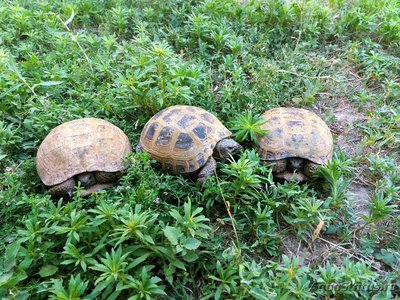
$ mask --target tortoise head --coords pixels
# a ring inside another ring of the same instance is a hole
[[[222,159],[226,159],[235,154],[239,152],[242,148],[243,147],[232,139],[224,139],[220,141],[219,141],[216,146],[214,150],[214,156],[217,158]]]
[[[77,177],[78,181],[80,181],[82,186],[84,187],[88,187],[94,185],[96,182],[96,180],[93,172],[83,172],[85,173],[78,174]]]
[[[303,158],[297,157],[292,157],[288,159],[288,166],[289,170],[294,171],[300,172],[303,170],[304,164],[305,162]]]

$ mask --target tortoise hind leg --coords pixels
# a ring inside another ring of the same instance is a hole
[[[215,160],[211,155],[210,157],[206,163],[199,172],[197,182],[199,182],[203,184],[207,179],[208,177],[213,175],[217,165]]]
[[[70,196],[71,194],[74,190],[76,182],[75,181],[73,178],[71,178],[57,185],[51,186],[47,192],[49,194],[53,196]]]

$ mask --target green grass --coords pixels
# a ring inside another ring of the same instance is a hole
[[[400,294],[400,175],[399,156],[400,134],[400,2],[396,0],[262,1],[211,0],[207,1],[156,0],[118,1],[0,0],[0,260],[0,298],[8,299],[333,299],[393,299]],[[134,146],[147,119],[161,109],[176,104],[197,105],[217,115],[247,149],[236,161],[219,162],[217,176],[209,179],[202,191],[190,180],[153,169],[148,156],[141,153],[116,186],[85,199],[77,191],[70,201],[51,199],[36,173],[34,155],[41,142],[51,129],[65,121],[88,116],[103,118],[121,127]],[[317,178],[306,184],[274,183],[270,167],[261,164],[255,150],[261,115],[265,110],[278,106],[292,106],[310,109],[319,113],[332,128],[336,128],[335,113],[344,106],[365,117],[346,121],[353,131],[345,131],[345,140],[359,148],[354,155],[339,138],[335,139],[335,158],[329,165],[320,169]],[[367,186],[370,194],[363,208],[349,200],[355,184]],[[295,245],[291,249],[286,242],[289,238]]]

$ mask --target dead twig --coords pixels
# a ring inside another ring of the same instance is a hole
[[[302,240],[300,240],[299,243],[296,253],[296,256],[298,256],[301,246],[302,242]]]
[[[374,269],[379,272],[384,273],[385,273],[384,271],[374,266],[372,261],[367,257],[362,254],[358,253],[354,253],[354,252],[339,245],[325,239],[321,237],[318,237],[318,239],[326,243],[335,248],[347,253],[356,259],[360,261],[363,259],[367,261],[371,266]]]
[[[241,252],[240,243],[237,231],[234,220],[233,216],[231,213],[230,209],[231,207],[230,202],[225,199],[225,195],[224,195],[220,184],[219,179],[216,173],[216,170],[214,170],[214,172],[218,187],[223,200],[232,225],[234,232],[237,244],[237,248],[239,252],[239,255],[241,255]]]
[[[312,79],[330,79],[337,82],[342,81],[337,79],[336,79],[330,76],[310,76],[302,74],[297,73],[292,71],[279,69],[274,71],[276,71],[276,72],[289,74],[294,75],[300,77]]]
[[[68,26],[67,23],[62,20],[59,15],[56,15],[56,16],[66,29],[68,32],[72,40],[76,43],[83,54],[85,58],[88,63],[91,70],[93,73],[93,69],[91,61],[87,55],[85,51],[73,33]]]
[[[300,28],[298,36],[296,40],[295,48],[294,49],[294,53],[296,53],[298,48],[299,43],[302,35],[303,19],[302,7],[301,6],[299,2],[297,5],[300,11]]]

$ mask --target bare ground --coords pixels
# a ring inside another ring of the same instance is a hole
[[[337,102],[333,109],[334,122],[329,126],[335,138],[335,145],[337,149],[343,152],[350,158],[358,160],[357,168],[348,188],[347,194],[348,200],[351,204],[357,220],[355,227],[362,226],[364,221],[359,217],[362,215],[368,215],[368,206],[370,202],[370,196],[372,192],[371,185],[364,176],[366,167],[363,157],[371,153],[371,149],[364,146],[362,142],[364,135],[357,126],[369,121],[369,117],[357,108],[350,100],[353,94],[362,90],[363,88],[362,80],[355,69],[350,66],[347,66],[342,69],[341,74],[345,79],[345,83],[341,90],[337,91],[332,91],[337,93]],[[370,104],[365,106],[372,106]]]
[[[329,126],[334,137],[335,151],[342,151],[350,158],[354,158],[359,161],[355,174],[348,187],[347,196],[349,202],[353,209],[356,222],[353,226],[354,229],[363,226],[365,223],[361,216],[369,213],[368,207],[370,202],[370,196],[372,192],[369,182],[363,177],[366,167],[361,159],[372,150],[364,147],[362,141],[364,137],[357,125],[361,124],[369,120],[369,117],[364,114],[353,104],[350,99],[352,94],[355,93],[363,88],[361,78],[353,68],[346,67],[341,74],[345,81],[344,87],[340,88],[336,86],[332,87],[332,91],[320,94],[316,109],[318,114],[331,114],[333,121]],[[330,237],[318,237],[310,246],[305,242],[293,235],[287,235],[283,237],[281,251],[290,257],[295,255],[300,256],[303,265],[307,265],[325,262],[328,259],[338,265],[343,264],[343,253],[357,258],[357,254],[352,253],[345,247],[341,246],[339,241],[335,241]],[[379,264],[374,268],[379,269]]]

